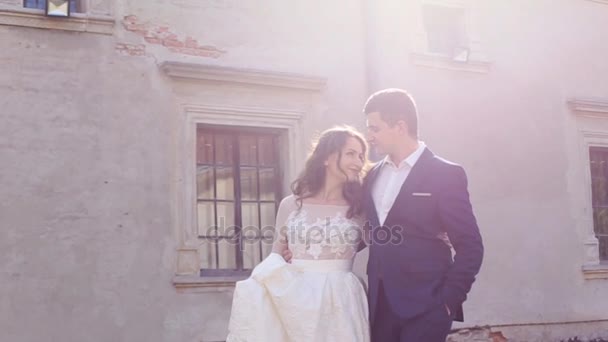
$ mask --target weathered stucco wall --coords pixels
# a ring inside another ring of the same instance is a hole
[[[113,36],[8,26],[0,26],[0,154],[3,166],[0,170],[1,279],[0,330],[5,341],[219,341],[225,337],[232,293],[178,293],[171,282],[175,271],[177,241],[172,223],[172,164],[175,159],[173,130],[183,119],[175,102],[171,81],[158,69],[164,60],[312,75],[327,79],[315,116],[302,118],[302,144],[306,144],[314,132],[345,121],[361,125],[360,106],[366,96],[361,11],[358,2],[274,1],[259,7],[258,1],[119,1],[113,7],[116,24]],[[342,20],[331,14],[339,11],[344,15]]]

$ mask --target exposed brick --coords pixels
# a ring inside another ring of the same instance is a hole
[[[490,326],[484,326],[482,327],[476,327],[465,329],[461,329],[449,335],[446,341],[449,342],[507,342],[508,340],[502,333],[501,331],[492,332]]]
[[[190,48],[194,48],[198,47],[198,42],[194,39],[190,37],[187,37],[185,41],[185,47]]]
[[[133,15],[127,15],[129,16],[125,16],[123,21],[126,23],[136,23],[138,19],[137,20],[137,16]]]
[[[138,24],[130,23],[125,25],[125,28],[130,31],[134,31],[143,32],[147,31],[147,28],[142,24]]]
[[[210,46],[206,45],[204,46],[200,46],[197,48],[202,49],[203,49],[211,51],[223,52],[224,51],[220,50],[217,48],[213,46]]]
[[[144,35],[144,38],[157,38],[158,36],[156,32],[150,31],[146,31]]]
[[[496,331],[498,332],[491,332],[490,337],[492,338],[492,342],[507,342],[508,340],[502,333],[501,331]]]
[[[221,55],[219,53],[215,51],[211,51],[202,49],[197,49],[196,51],[196,55],[199,56],[208,57],[217,58]]]
[[[141,56],[145,55],[146,51],[145,50],[145,45],[141,44],[135,44],[121,43],[117,43],[115,46],[115,50],[123,55],[134,56]]]
[[[152,37],[145,37],[145,41],[148,43],[158,45],[162,44],[162,40],[158,38]]]
[[[172,47],[168,49],[172,52],[187,55],[197,56],[202,57],[219,58],[222,54],[216,51],[210,51],[205,49],[195,48],[180,48]]]
[[[173,47],[180,48],[184,47],[184,43],[178,40],[170,39],[167,39],[163,40],[163,45],[169,47]]]
[[[169,27],[165,26],[155,26],[149,23],[140,23],[137,17],[133,15],[124,16],[123,25],[125,29],[138,35],[144,38],[145,42],[149,44],[164,46],[172,52],[176,53],[203,57],[218,58],[226,52],[215,47],[207,45],[200,46],[197,40],[190,36],[181,39],[176,33],[170,31]],[[117,44],[116,49],[124,54],[133,55],[145,55],[145,46],[142,48],[131,46],[124,47]]]
[[[456,332],[449,335],[447,339],[448,342],[474,342],[472,341],[479,342],[492,342],[490,335],[490,327],[475,327],[473,328],[465,329],[461,329]]]

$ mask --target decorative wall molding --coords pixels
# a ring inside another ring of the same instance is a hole
[[[592,117],[599,118],[608,118],[608,99],[579,99],[575,98],[567,101],[567,103],[571,110],[578,116]]]
[[[271,120],[279,119],[281,121],[287,120],[288,121],[299,120],[306,114],[302,111],[282,110],[269,108],[251,107],[240,107],[224,105],[220,105],[206,104],[202,105],[190,104],[186,104],[182,106],[187,113],[203,113],[206,119],[216,115],[222,118],[229,117],[238,118],[242,121],[248,118]]]
[[[206,81],[221,81],[233,83],[254,84],[268,86],[306,90],[319,91],[323,89],[326,84],[326,80],[322,78],[289,73],[275,72],[257,70],[215,66],[211,65],[166,61],[160,65],[161,70],[165,72],[168,76],[175,78],[182,78]]]

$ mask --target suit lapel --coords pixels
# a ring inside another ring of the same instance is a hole
[[[428,173],[426,170],[430,161],[435,155],[426,147],[423,152],[408,175],[401,188],[386,218],[385,223],[390,221],[391,217],[396,209],[395,208],[402,204],[406,203],[414,189],[425,180]]]

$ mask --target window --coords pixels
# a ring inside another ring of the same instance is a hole
[[[423,7],[423,18],[427,39],[427,52],[444,55],[454,58],[462,58],[460,55],[468,53],[468,41],[466,33],[465,8],[452,7],[426,4]]]
[[[604,99],[571,98],[566,102],[575,116],[576,123],[572,132],[573,144],[576,140],[578,148],[572,150],[571,155],[572,160],[580,160],[581,162],[573,163],[573,171],[568,180],[568,184],[572,184],[570,195],[571,205],[575,213],[576,221],[576,226],[580,231],[582,250],[584,257],[582,267],[583,275],[586,280],[608,279],[608,194],[608,131],[604,124],[608,122],[608,101]]]
[[[412,2],[410,13],[414,14],[412,20],[415,25],[412,41],[410,57],[413,64],[421,67],[442,69],[463,72],[486,73],[490,72],[491,64],[484,50],[480,35],[481,29],[478,23],[483,22],[481,18],[483,14],[479,11],[479,7],[474,2],[462,0],[417,0]]]
[[[289,187],[287,180],[295,179],[298,171],[304,167],[306,148],[303,124],[307,115],[314,117],[322,114],[321,103],[327,82],[324,78],[280,72],[222,67],[210,65],[165,61],[159,67],[171,80],[172,85],[178,88],[185,86],[195,89],[196,96],[180,92],[174,93],[176,103],[182,103],[179,109],[182,118],[181,123],[175,127],[172,149],[176,154],[171,169],[173,187],[171,192],[172,230],[176,239],[176,260],[173,284],[179,292],[233,291],[235,282],[247,278],[249,269],[260,259],[258,246],[245,243],[241,253],[229,246],[225,247],[216,236],[224,232],[220,229],[215,232],[216,214],[215,203],[231,203],[234,209],[241,208],[242,203],[255,203],[260,205],[257,218],[264,227],[268,221],[273,228],[277,204],[283,190]],[[233,173],[229,185],[235,185],[233,200],[218,201],[215,195],[218,189],[222,194],[223,181],[217,186],[217,168],[226,167],[215,160],[223,136],[233,137],[228,149],[232,150],[233,166],[226,171]],[[251,201],[242,197],[242,183],[254,186],[253,182],[243,182],[244,175],[236,177],[236,172],[254,166],[259,177],[260,200]],[[242,139],[256,136],[256,165],[247,165],[241,156]],[[262,257],[270,251],[269,237],[262,241]],[[236,223],[244,220],[241,213],[235,212],[233,218]],[[217,89],[218,82],[222,83],[222,91],[209,93],[208,89]],[[251,96],[264,100],[252,106]],[[272,199],[273,190],[263,190],[274,186],[278,194]],[[264,177],[270,171],[275,178]],[[264,139],[272,138],[273,143],[266,143]],[[209,223],[215,229],[204,229]],[[202,222],[199,229],[198,219],[209,221]],[[197,214],[200,201],[201,216]],[[197,194],[197,188],[201,189],[201,196]],[[270,157],[274,158],[269,162],[264,162]],[[257,250],[258,256],[250,250]],[[240,148],[236,154],[234,148]]]
[[[590,163],[591,175],[592,197],[594,231],[599,243],[599,252],[601,261],[608,261],[608,147],[590,147]]]
[[[276,211],[280,197],[280,188],[281,180],[278,146],[279,132],[266,130],[248,129],[230,129],[198,124],[196,138],[196,166],[197,170],[196,195],[198,237],[203,245],[201,256],[201,276],[221,276],[247,274],[271,251]]]
[[[24,0],[23,3],[23,7],[28,8],[42,9],[43,11],[46,7],[46,4],[47,0]],[[69,0],[70,12],[75,13],[79,13],[83,11],[80,7],[80,1],[78,0]]]
[[[109,35],[114,35],[115,18],[113,12],[114,0],[68,0],[70,13],[69,17],[57,18],[49,18],[46,14],[46,0],[0,0],[0,25],[6,25],[18,27],[22,27],[90,33]]]

